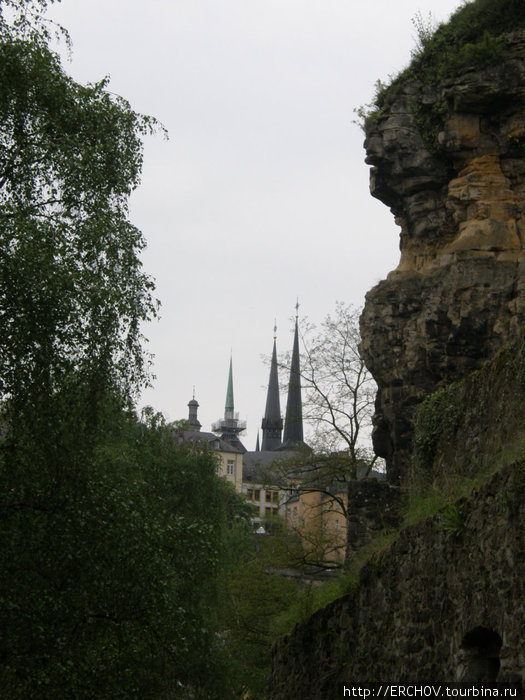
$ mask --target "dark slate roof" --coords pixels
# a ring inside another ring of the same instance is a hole
[[[280,462],[296,455],[296,451],[288,450],[272,451],[262,450],[260,451],[246,452],[243,456],[243,482],[250,483],[281,485],[285,485],[285,480],[280,472],[279,465]]]
[[[188,442],[204,442],[210,445],[219,451],[224,452],[238,453],[242,454],[243,450],[236,447],[226,442],[213,433],[198,431],[184,430],[182,433],[183,441]]]

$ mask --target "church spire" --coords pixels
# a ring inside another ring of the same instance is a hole
[[[282,444],[281,440],[283,425],[283,421],[281,416],[280,405],[276,345],[276,326],[274,326],[274,340],[266,405],[265,414],[262,423],[262,451],[270,451],[279,449]]]
[[[228,381],[226,397],[225,408],[225,420],[234,419],[234,406],[233,385],[232,362],[232,357],[230,354],[230,360]]]
[[[300,373],[300,362],[298,332],[298,314],[299,304],[298,301],[296,305],[295,328],[290,375],[288,392],[284,434],[283,447],[288,448],[300,447],[304,445],[303,430],[302,405]]]
[[[212,431],[220,434],[221,439],[245,453],[246,449],[239,439],[238,435],[244,431],[246,427],[245,421],[240,421],[234,411],[233,385],[232,356],[230,356],[229,372],[225,404],[224,419],[216,421],[212,426]]]

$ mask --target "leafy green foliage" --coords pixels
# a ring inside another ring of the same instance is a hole
[[[454,503],[443,509],[440,514],[440,526],[442,530],[444,530],[446,539],[453,537],[458,538],[465,528],[465,522],[464,503]]]
[[[224,502],[216,473],[216,460],[210,452],[192,453],[186,447],[175,445],[171,431],[161,425],[137,423],[129,413],[106,415],[106,431],[99,430],[96,438],[74,432],[79,414],[72,410],[55,427],[55,437],[64,441],[52,444],[53,462],[47,449],[41,451],[29,432],[24,443],[4,442],[1,477],[1,618],[3,668],[0,678],[3,697],[45,697],[59,690],[72,697],[100,696],[125,697],[137,693],[144,697],[159,697],[165,690],[185,686],[204,688],[213,664],[214,631],[212,609],[216,594],[216,583],[224,520]]]
[[[155,302],[151,299],[152,281],[142,272],[139,254],[145,243],[141,234],[127,219],[127,200],[132,189],[138,184],[142,162],[141,136],[155,128],[154,120],[134,113],[124,99],[108,95],[105,81],[87,87],[77,84],[63,72],[59,59],[46,45],[45,36],[34,33],[29,41],[26,31],[17,31],[2,18],[0,22],[0,234],[0,253],[3,263],[0,273],[0,394],[14,405],[27,404],[36,392],[52,393],[71,371],[91,377],[103,375],[127,391],[146,380],[144,357],[140,342],[139,323],[155,315]]]
[[[139,422],[132,409],[133,393],[148,380],[147,361],[141,344],[140,325],[156,314],[152,280],[143,273],[140,256],[145,240],[128,219],[128,196],[139,181],[142,162],[142,136],[157,127],[153,119],[135,113],[124,99],[108,94],[106,81],[82,87],[64,73],[57,55],[49,49],[50,27],[44,19],[46,0],[1,0],[0,5],[0,406],[0,658],[0,696],[12,698],[43,697],[183,697],[216,698],[215,685],[222,677],[214,614],[219,570],[227,538],[226,519],[232,504],[216,473],[216,461],[212,453],[175,444],[172,431],[150,410]]]
[[[304,583],[282,575],[296,561],[297,539],[289,534],[278,519],[274,518],[265,523],[266,535],[256,535],[238,521],[231,530],[231,542],[229,563],[223,572],[222,593],[219,603],[219,622],[227,656],[228,676],[223,688],[224,695],[217,694],[217,698],[241,697],[246,690],[252,700],[264,700],[267,696],[267,686],[270,673],[271,648],[281,631],[278,621],[281,615],[285,615],[305,588]]]
[[[415,429],[413,459],[418,466],[418,471],[423,471],[425,464],[431,463],[435,456],[440,441],[451,439],[454,435],[461,413],[456,400],[455,386],[449,386],[430,395],[423,401],[418,411]]]

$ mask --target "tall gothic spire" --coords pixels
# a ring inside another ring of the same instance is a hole
[[[295,328],[291,367],[288,392],[284,434],[283,447],[287,448],[291,448],[304,446],[303,427],[300,370],[299,344],[298,335],[298,313],[299,303],[297,302],[296,307]]]
[[[283,425],[283,421],[281,416],[280,405],[276,345],[276,326],[274,326],[274,339],[269,381],[265,413],[262,423],[262,451],[271,451],[279,449],[282,445],[281,441]]]

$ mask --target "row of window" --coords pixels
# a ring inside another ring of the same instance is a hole
[[[265,490],[265,502],[268,503],[279,504],[279,492],[274,490]],[[249,500],[256,501],[261,501],[261,489],[253,489],[249,488],[251,489],[247,489],[247,496]]]

